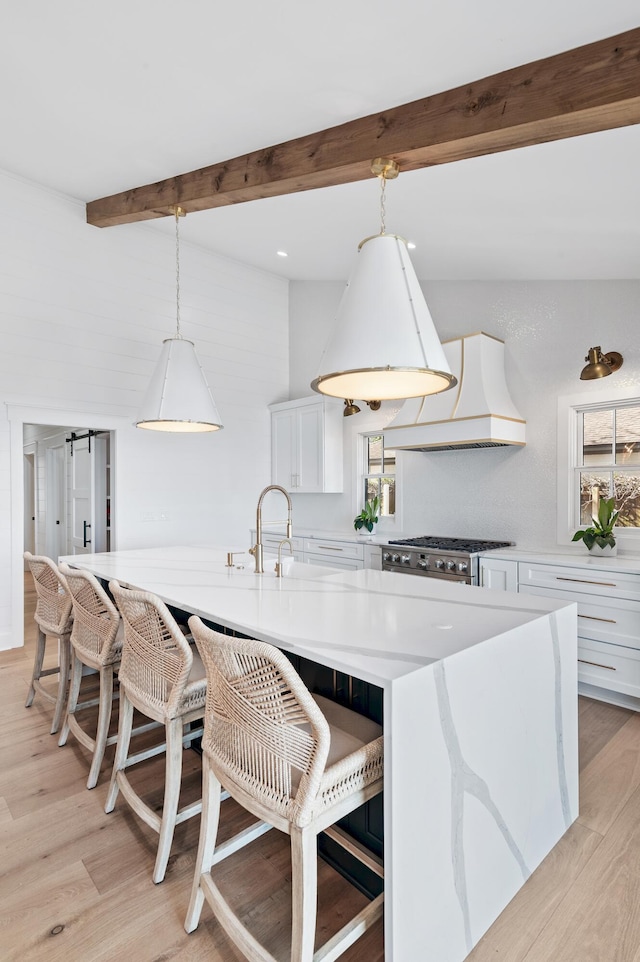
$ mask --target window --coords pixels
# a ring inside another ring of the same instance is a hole
[[[380,500],[380,517],[393,517],[396,513],[396,451],[384,447],[383,436],[379,434],[363,435],[364,450],[363,495],[364,501],[371,500],[377,496]]]
[[[597,509],[600,498],[615,497],[615,505],[620,513],[616,524],[621,527],[640,529],[640,402],[634,402],[576,409],[577,423],[577,444],[574,489],[579,492],[579,525],[589,524]]]
[[[576,530],[589,524],[600,498],[613,496],[620,514],[616,529],[616,539],[623,549],[636,552],[640,547],[640,398],[637,386],[603,391],[595,396],[593,391],[558,398],[558,439],[557,538],[559,544],[569,544]]]

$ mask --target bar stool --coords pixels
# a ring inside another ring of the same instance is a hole
[[[191,898],[185,922],[187,933],[197,928],[205,898],[230,939],[251,962],[276,962],[239,919],[210,875],[213,866],[272,826],[290,836],[292,855],[292,962],[337,958],[382,915],[384,894],[374,899],[314,954],[317,906],[317,835],[323,831],[371,867],[371,861],[331,825],[383,790],[383,739],[379,725],[321,696],[311,695],[284,654],[264,642],[225,636],[206,627],[198,617],[188,620],[207,672],[208,687],[203,740],[203,805],[200,839]],[[221,784],[234,799],[261,820],[250,829],[216,847]]]
[[[178,810],[181,781],[183,747],[202,734],[202,726],[185,731],[185,726],[203,718],[206,692],[205,671],[198,653],[191,647],[168,609],[161,600],[151,593],[124,588],[115,580],[108,585],[124,622],[124,639],[119,673],[120,691],[120,707],[116,754],[105,809],[106,814],[114,809],[119,790],[135,813],[160,836],[152,881],[159,883],[164,879],[176,824],[201,813],[201,799]],[[135,791],[126,774],[125,769],[162,752],[166,752],[163,813],[159,816]],[[133,708],[165,726],[166,743],[129,756]]]
[[[120,662],[124,633],[119,611],[95,577],[90,573],[63,564],[58,568],[72,598],[73,610],[73,625],[70,638],[71,646],[71,676],[66,716],[58,744],[65,745],[70,731],[82,745],[93,754],[87,784],[88,789],[94,788],[97,782],[106,746],[116,743],[116,736],[108,736],[112,712],[115,670]],[[99,699],[78,703],[84,664],[99,672]],[[95,705],[99,706],[95,739],[81,726],[75,712]]]
[[[29,552],[24,552],[24,558],[28,564],[33,577],[37,598],[34,619],[38,626],[37,643],[32,678],[25,706],[28,708],[32,705],[36,692],[55,705],[51,730],[51,734],[56,734],[62,720],[69,676],[70,654],[70,635],[72,627],[72,600],[55,563],[47,556],[35,556]],[[54,668],[42,669],[47,637],[54,637],[58,643],[58,665]],[[56,695],[44,687],[40,679],[53,674],[58,674],[58,685]]]

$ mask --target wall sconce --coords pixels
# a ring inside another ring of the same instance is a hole
[[[347,417],[355,414],[360,413],[361,409],[354,403],[353,399],[345,399],[344,401],[345,407],[342,416]],[[381,400],[372,400],[364,402],[369,406],[372,411],[378,411],[381,406]]]
[[[610,352],[603,355],[600,345],[589,349],[588,354],[585,359],[588,363],[583,369],[580,375],[580,379],[585,380],[595,379],[607,376],[619,370],[623,363],[623,356],[617,352]]]

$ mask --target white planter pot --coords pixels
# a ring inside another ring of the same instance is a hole
[[[601,559],[609,557],[615,557],[617,554],[617,544],[612,547],[608,545],[604,547],[594,544],[590,550],[589,548],[589,553],[590,557]]]

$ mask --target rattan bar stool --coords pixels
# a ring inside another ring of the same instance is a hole
[[[197,928],[205,898],[229,937],[251,962],[277,962],[239,919],[212,878],[212,867],[272,826],[290,836],[292,855],[292,917],[291,962],[328,962],[337,958],[383,914],[383,893],[373,900],[314,954],[317,906],[317,835],[323,831],[380,874],[383,869],[334,828],[332,824],[383,790],[383,739],[379,725],[320,696],[311,696],[284,653],[262,642],[225,636],[208,628],[195,616],[188,621],[207,671],[208,686],[203,739],[203,807],[199,847],[191,898],[185,922],[187,933]],[[221,784],[237,802],[261,820],[255,826],[216,847]]]
[[[32,705],[36,692],[55,705],[51,731],[52,735],[58,731],[62,720],[68,684],[70,660],[70,635],[72,627],[72,600],[55,564],[51,559],[45,556],[35,556],[29,552],[25,552],[24,557],[28,564],[33,577],[37,598],[34,618],[38,626],[38,636],[32,678],[25,706],[27,708]],[[55,638],[58,643],[58,665],[54,668],[42,669],[47,637]],[[40,679],[53,674],[58,674],[58,685],[56,695],[44,687]]]
[[[97,783],[106,746],[116,743],[116,735],[108,736],[112,712],[115,669],[119,666],[123,641],[123,626],[118,609],[95,577],[90,573],[61,564],[59,570],[71,595],[73,607],[73,625],[71,633],[71,676],[66,716],[58,744],[65,745],[70,731],[82,745],[93,754],[86,788],[93,789]],[[78,703],[84,665],[99,671],[99,698]],[[98,704],[96,735],[95,739],[81,726],[75,712]]]
[[[115,760],[105,808],[106,813],[113,811],[119,790],[139,817],[160,835],[153,876],[155,884],[164,879],[176,824],[200,813],[202,805],[201,799],[178,810],[181,781],[183,747],[202,734],[202,725],[185,731],[185,726],[202,719],[204,712],[206,685],[205,671],[197,651],[191,647],[168,609],[158,597],[150,593],[128,589],[113,581],[108,585],[119,609],[124,623],[124,639],[119,673],[120,691],[119,722]],[[158,814],[136,793],[127,776],[125,769],[166,750],[164,797],[162,815]],[[165,726],[166,743],[129,756],[133,708]]]

